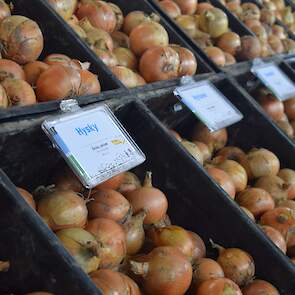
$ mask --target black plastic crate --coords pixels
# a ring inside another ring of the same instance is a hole
[[[122,107],[117,100],[107,102],[116,111],[116,115],[146,155],[148,160],[134,171],[141,177],[147,169],[153,171],[153,183],[167,194],[169,202],[169,214],[174,223],[196,232],[201,235],[208,247],[208,254],[212,253],[209,243],[209,238],[226,247],[239,247],[251,253],[255,260],[258,278],[269,280],[279,289],[281,295],[293,295],[295,284],[294,268],[287,259],[261,232],[241,211],[235,203],[229,200],[228,196],[211,180],[203,170],[170,135],[165,128],[146,107],[142,102],[131,102]],[[0,239],[0,249],[4,248],[1,259],[15,259],[15,268],[11,268],[11,272],[0,274],[0,293],[17,291],[21,294],[30,289],[47,289],[59,295],[72,294],[101,294],[93,286],[85,274],[77,269],[72,259],[68,256],[54,236],[16,192],[11,183],[3,176],[0,182],[0,187],[3,197],[6,201],[1,207],[0,227],[6,229],[8,222],[10,227],[7,231],[7,239]],[[31,190],[42,184],[49,184],[49,180],[60,159],[56,151],[51,146],[48,140],[41,130],[40,124],[46,117],[42,116],[21,122],[17,126],[13,123],[5,123],[1,130],[2,148],[1,152],[2,160],[0,165],[15,184]],[[271,128],[270,134],[277,138],[279,144],[288,148],[288,144]],[[258,112],[258,124],[270,128],[269,122],[265,122],[263,116]],[[161,102],[165,91],[159,90],[153,93],[153,97],[159,97],[156,101]],[[47,270],[52,270],[52,276],[58,279],[44,282],[48,278]],[[36,263],[28,267],[32,254]],[[234,92],[235,87],[227,85],[228,91]],[[19,235],[14,235],[18,228],[22,231]],[[27,236],[29,240],[21,239],[23,233]],[[19,216],[18,222],[9,222]],[[32,276],[31,271],[37,272],[38,276]],[[151,98],[151,93],[147,93],[147,100]],[[16,255],[14,251],[20,251],[20,256]],[[17,242],[17,249],[11,244]],[[126,101],[133,99],[131,94]],[[30,285],[25,279],[30,278]],[[278,277],[278,273],[285,274]],[[160,110],[160,104],[156,108]],[[74,292],[71,288],[77,288]],[[46,251],[49,246],[50,252]],[[36,251],[31,253],[32,249]]]

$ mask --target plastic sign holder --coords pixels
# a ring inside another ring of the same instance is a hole
[[[123,127],[109,108],[105,104],[101,104],[81,109],[76,100],[69,99],[61,102],[60,107],[63,114],[49,118],[43,122],[42,128],[53,144],[58,150],[85,187],[90,189],[114,176],[137,166],[145,161],[145,156]]]
[[[295,86],[293,82],[289,78],[276,64],[272,62],[268,63],[264,63],[262,60],[258,59],[253,61],[253,65],[251,69],[251,72],[258,77],[261,82],[276,96],[279,100],[284,101],[291,98],[295,96]]]
[[[191,77],[182,77],[181,82],[182,86],[178,87],[174,90],[174,95],[176,95],[182,103],[186,105],[202,122],[208,127],[211,132],[216,131],[234,124],[242,120],[243,116],[235,106],[231,104],[225,96],[209,81],[205,80],[198,82],[194,81]]]

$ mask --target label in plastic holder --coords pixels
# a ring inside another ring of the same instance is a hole
[[[44,130],[61,153],[75,173],[86,187],[91,188],[104,181],[120,173],[128,170],[140,164],[145,161],[145,156],[133,141],[106,105],[102,105],[88,110],[84,110],[60,116],[55,119],[45,121],[42,126]]]
[[[206,126],[212,131],[216,131],[223,128],[227,127],[241,120],[243,116],[228,100],[223,94],[208,81],[203,81],[199,82],[194,82],[187,85],[182,86],[175,89],[174,93]]]
[[[252,67],[252,71],[261,81],[266,87],[270,89],[277,98],[282,101],[289,99],[295,95],[295,86],[293,82],[289,78],[276,64],[272,63],[263,64],[254,66]]]

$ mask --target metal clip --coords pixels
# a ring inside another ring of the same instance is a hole
[[[260,58],[256,58],[252,61],[252,65],[255,66],[259,66],[264,64],[263,60]]]
[[[66,113],[73,112],[77,111],[81,109],[79,105],[77,100],[73,99],[67,99],[69,100],[65,100],[61,101],[60,106],[61,111]]]
[[[187,75],[182,77],[181,76],[180,83],[182,85],[184,85],[189,84],[195,82],[192,76]]]

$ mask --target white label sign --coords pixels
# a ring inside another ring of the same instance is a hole
[[[262,82],[266,87],[270,89],[279,100],[283,101],[289,99],[295,95],[295,85],[288,77],[276,64],[272,63],[268,63],[266,64],[259,65],[252,67],[252,71]]]
[[[145,156],[136,145],[107,106],[103,105],[86,111],[82,110],[71,114],[66,114],[54,119],[45,121],[42,126],[44,130],[61,153],[75,173],[86,187],[91,188],[104,181],[120,173],[128,170],[140,164],[145,161]]]
[[[208,81],[202,81],[200,82],[195,82],[188,85],[182,86],[175,89],[174,93],[211,131],[215,131],[224,128],[233,124],[241,120],[243,116],[227,99],[223,94]]]

